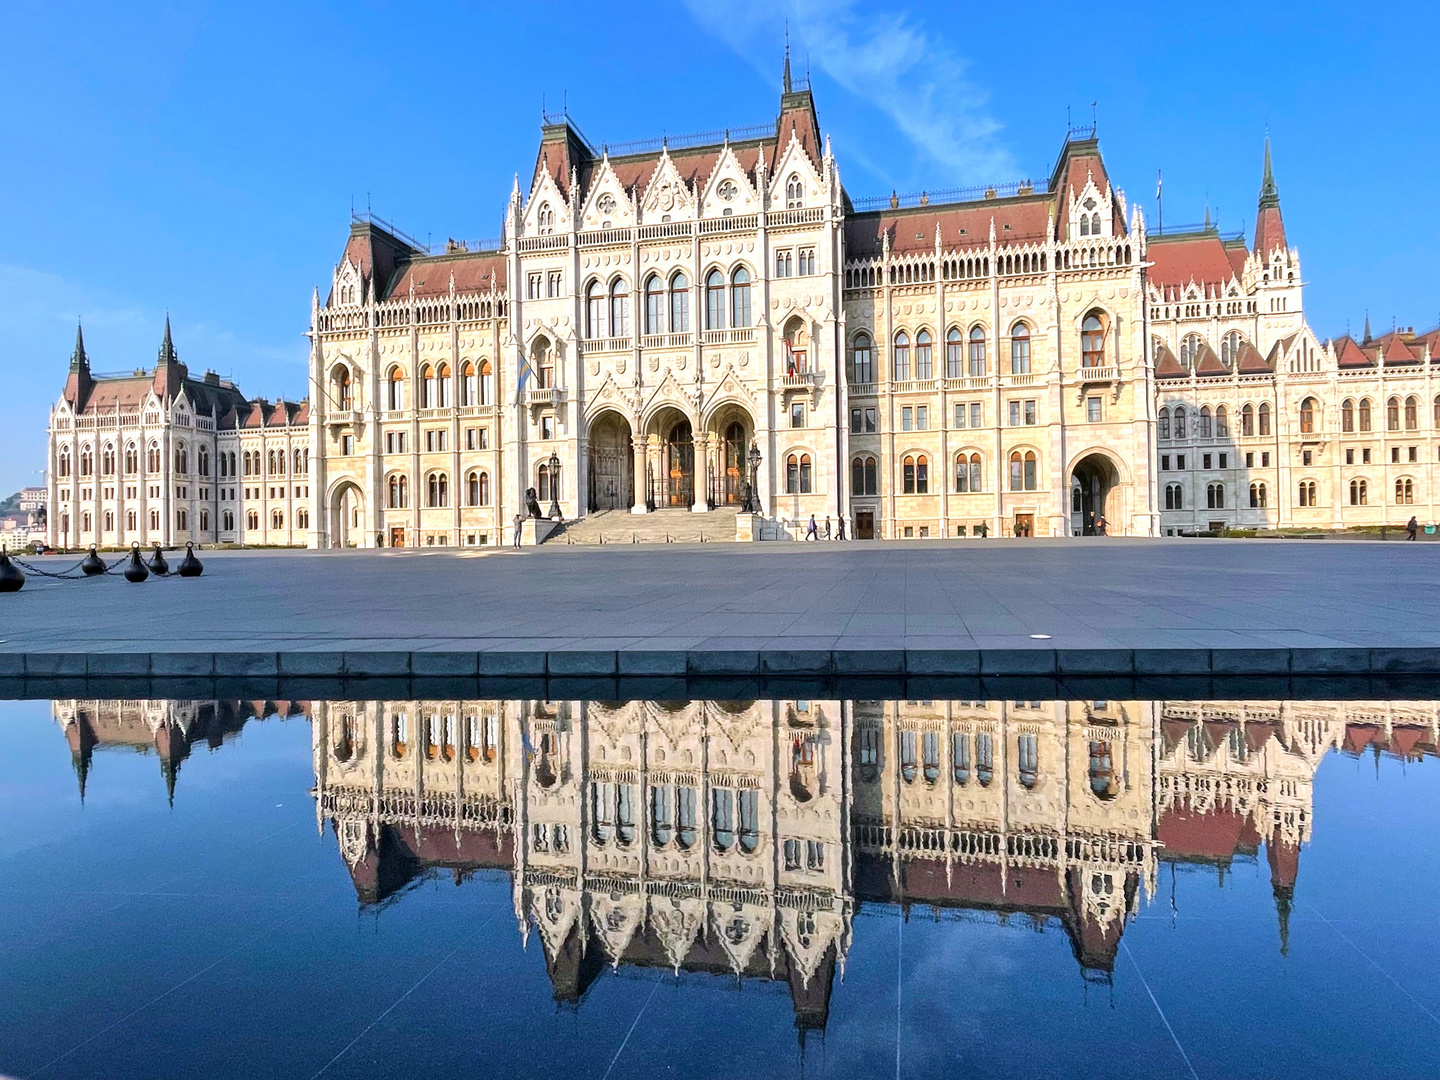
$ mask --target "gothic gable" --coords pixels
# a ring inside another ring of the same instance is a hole
[[[728,214],[741,215],[757,213],[760,207],[759,195],[728,143],[702,189],[701,201],[704,217],[720,217]]]
[[[671,220],[688,220],[695,216],[695,200],[689,187],[679,173],[666,149],[662,153],[646,185],[642,212],[644,221],[651,224]]]
[[[636,217],[634,203],[611,165],[607,154],[602,160],[591,181],[581,214],[581,229],[588,230],[629,227],[635,224]]]

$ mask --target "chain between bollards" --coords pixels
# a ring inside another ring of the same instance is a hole
[[[129,555],[124,555],[107,565],[99,556],[95,546],[91,545],[88,554],[79,562],[61,571],[51,571],[10,556],[5,546],[0,545],[0,592],[17,592],[25,585],[26,577],[20,567],[37,576],[58,580],[79,580],[83,577],[104,576],[115,572],[122,563],[127,563],[123,574],[128,581],[136,583],[147,580],[152,573],[158,577],[199,577],[203,572],[203,563],[195,556],[193,543],[187,542],[185,555],[176,570],[172,571],[164,558],[161,546],[157,544],[148,565],[141,558],[139,542],[133,542]]]

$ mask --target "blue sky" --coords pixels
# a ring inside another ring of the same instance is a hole
[[[1068,106],[1079,123],[1095,103],[1111,177],[1154,219],[1155,171],[1163,169],[1167,222],[1201,221],[1207,198],[1223,229],[1252,229],[1267,124],[1288,232],[1303,258],[1308,316],[1322,338],[1358,328],[1368,307],[1374,326],[1433,325],[1440,316],[1435,67],[1419,46],[1440,36],[1440,5],[1211,5],[1190,19],[1171,6],[1105,10],[1098,24],[1074,6],[763,0],[525,6],[346,2],[309,4],[10,4],[5,11],[6,63],[0,66],[0,340],[6,380],[0,398],[0,494],[40,480],[47,409],[61,389],[79,316],[96,371],[152,364],[168,309],[182,360],[233,375],[250,396],[303,395],[309,299],[343,249],[352,199],[420,238],[495,237],[513,176],[533,168],[542,95],[553,110],[567,94],[572,119],[596,143],[753,124],[775,117],[784,21],[788,16],[796,72],[810,65],[822,129],[832,136],[845,184],[855,197],[1044,176],[1061,145]]]

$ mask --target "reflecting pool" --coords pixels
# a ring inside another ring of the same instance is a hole
[[[65,700],[0,703],[0,1075],[49,1077],[781,1076],[1434,1077],[1440,1073],[1440,701],[1001,701]]]

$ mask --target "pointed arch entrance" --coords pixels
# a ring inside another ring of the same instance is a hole
[[[336,485],[330,493],[327,511],[328,541],[331,548],[343,548],[368,547],[365,523],[363,492],[354,481],[345,480]]]
[[[650,505],[658,508],[677,507],[691,508],[695,500],[695,443],[693,426],[689,417],[674,407],[665,407],[655,415],[650,424],[651,446],[659,450],[651,458],[647,479]]]
[[[745,501],[748,465],[746,459],[755,429],[754,421],[748,411],[738,404],[724,404],[710,415],[707,425],[708,483],[707,502],[710,507],[739,506]]]
[[[1124,508],[1123,490],[1124,486],[1119,464],[1106,453],[1097,451],[1085,454],[1076,461],[1070,472],[1070,529],[1072,535],[1095,535],[1103,530],[1105,535],[1118,535],[1123,532]]]
[[[613,410],[604,410],[593,419],[589,427],[588,509],[591,513],[632,507],[635,501],[634,476],[634,456],[632,430],[628,420]]]

